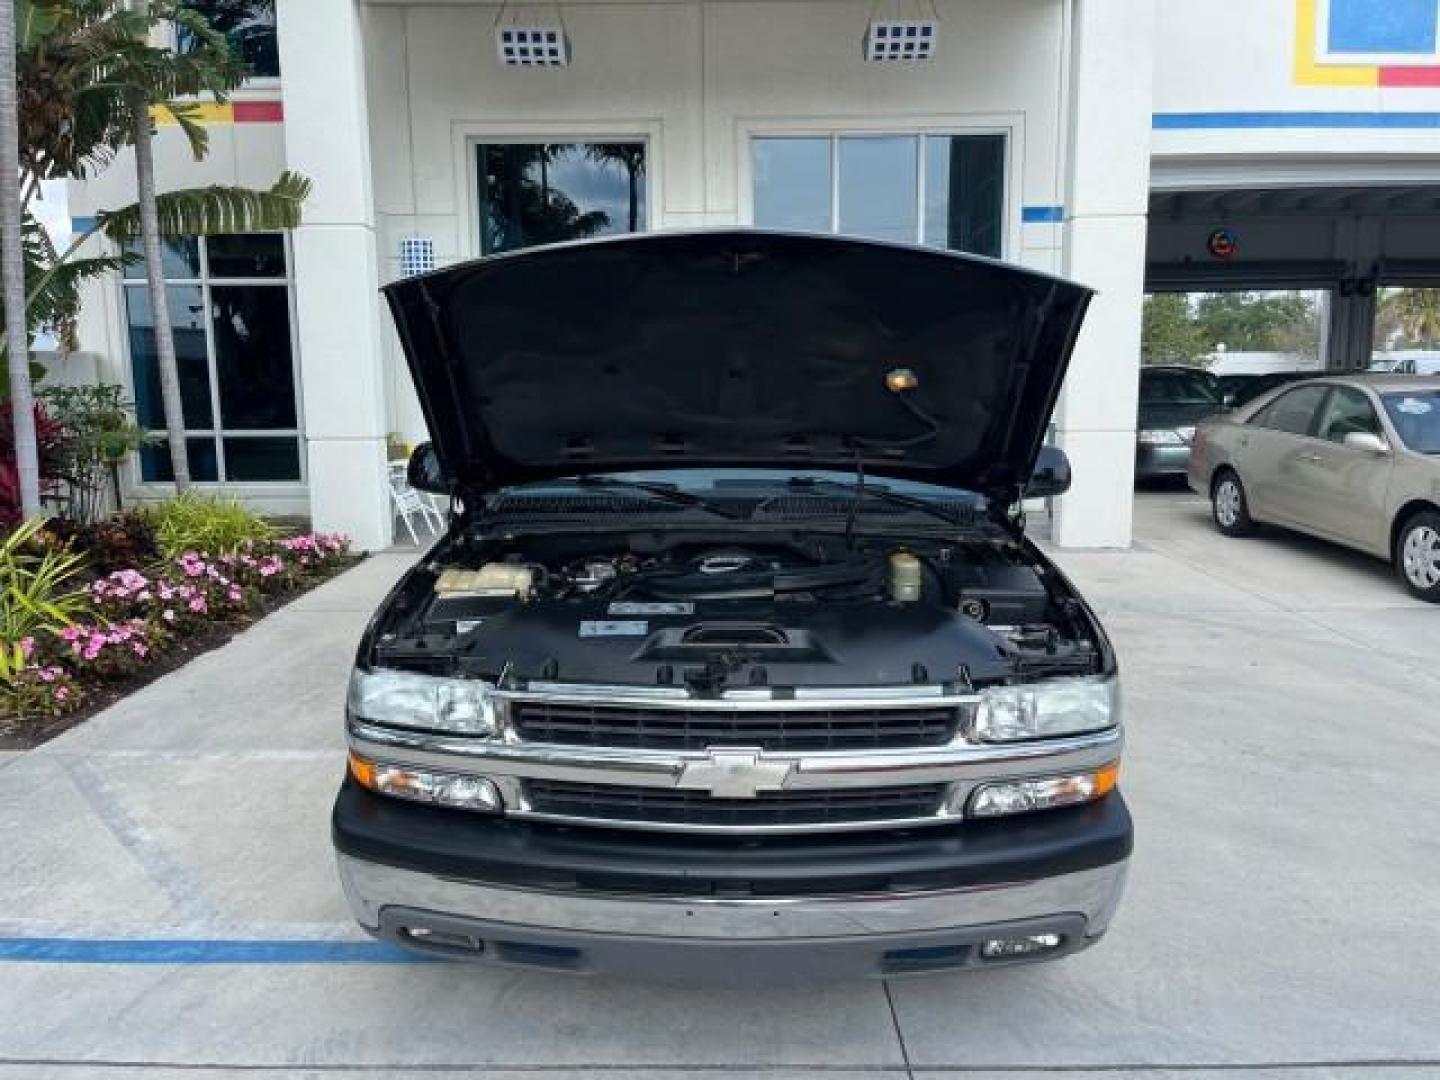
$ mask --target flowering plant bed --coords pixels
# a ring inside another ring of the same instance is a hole
[[[133,691],[226,641],[252,622],[352,565],[348,539],[341,535],[307,534],[244,541],[225,554],[188,550],[145,567],[125,567],[98,574],[69,593],[71,617],[5,644],[7,676],[0,684],[0,748],[28,748],[54,737]]]

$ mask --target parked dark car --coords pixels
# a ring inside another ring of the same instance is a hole
[[[1099,940],[1119,899],[1131,846],[1131,820],[1116,785],[1122,742],[1116,658],[1094,612],[1023,530],[1022,500],[1065,490],[1069,465],[1042,440],[1090,294],[1080,286],[985,259],[833,237],[722,232],[668,234],[532,249],[405,280],[386,289],[434,442],[415,451],[412,484],[457,496],[465,510],[380,607],[361,644],[346,709],[351,764],[332,813],[340,876],[356,918],[372,934],[440,956],[579,972],[606,971],[714,983],[873,977],[1061,958]]]
[[[1312,370],[1259,373],[1261,374],[1228,374],[1216,376],[1224,407],[1229,408],[1241,408],[1268,391],[1295,382],[1316,377],[1323,373]]]
[[[1196,422],[1223,409],[1222,395],[1217,378],[1200,368],[1175,365],[1153,365],[1141,367],[1136,439],[1136,478],[1142,480],[1186,476]]]

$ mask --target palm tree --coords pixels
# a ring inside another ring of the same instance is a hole
[[[8,355],[9,387],[13,420],[16,461],[22,512],[27,518],[40,514],[38,453],[29,370],[29,345],[25,307],[24,245],[22,235],[22,209],[19,155],[19,126],[17,89],[15,9],[12,0],[0,0],[0,220],[4,243],[0,251]]]
[[[590,145],[585,152],[597,164],[618,166],[626,172],[628,186],[628,231],[633,233],[639,229],[639,185],[645,173],[645,146],[639,143],[603,143]]]
[[[198,97],[207,96],[223,102],[243,80],[246,69],[230,52],[225,38],[183,0],[35,0],[9,0],[18,6],[19,90],[22,101],[20,163],[24,175],[23,196],[28,202],[44,179],[87,176],[109,167],[124,146],[135,148],[139,199],[135,205],[97,215],[97,229],[118,244],[141,239],[154,321],[166,424],[177,487],[188,484],[183,415],[159,249],[159,236],[281,230],[296,227],[310,184],[303,176],[286,172],[269,191],[217,186],[156,195],[151,141],[154,110],[175,120],[198,161],[208,149],[208,135],[198,116]],[[31,308],[75,303],[77,281],[134,258],[81,258],[78,251],[96,230],[79,237],[64,253],[55,252],[30,293]],[[178,50],[151,44],[152,30],[167,23],[180,29]]]
[[[1429,348],[1440,342],[1440,290],[1425,288],[1400,288],[1385,291],[1380,300],[1377,322],[1380,331],[1376,336],[1391,347]]]

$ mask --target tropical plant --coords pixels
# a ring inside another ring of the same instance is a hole
[[[174,349],[159,254],[159,235],[173,231],[194,234],[293,229],[310,184],[304,178],[286,173],[270,191],[214,187],[156,195],[151,144],[156,114],[175,121],[198,160],[208,150],[208,136],[200,113],[203,98],[224,102],[246,75],[245,65],[232,54],[225,37],[185,0],[14,0],[21,110],[20,167],[25,202],[34,197],[43,179],[87,176],[107,168],[126,145],[135,149],[139,198],[134,206],[97,216],[97,228],[113,241],[143,240],[163,402],[177,486],[183,489],[189,481]],[[43,285],[69,298],[66,279],[115,268],[96,265],[85,271],[73,269],[88,262],[78,254],[96,230],[91,230],[54,259]],[[157,28],[173,25],[178,30],[175,49],[155,44]]]
[[[17,526],[0,543],[0,644],[14,659],[16,647],[42,633],[55,634],[91,614],[90,592],[84,584],[85,565],[83,556],[71,552],[55,550],[40,544],[38,536],[45,523],[36,517]]]
[[[146,516],[162,553],[169,558],[177,558],[188,552],[200,552],[215,555],[233,553],[246,544],[269,539],[275,535],[275,527],[234,499],[210,496],[191,491],[146,509]]]
[[[1382,290],[1377,307],[1375,338],[1377,347],[1389,349],[1432,349],[1440,344],[1440,291],[1432,288],[1394,288]]]
[[[37,404],[32,408],[39,472],[39,491],[42,498],[56,494],[65,464],[63,429]],[[11,412],[7,409],[0,409],[0,528],[12,525],[24,517],[19,475],[16,465],[16,441]]]
[[[122,387],[115,385],[50,386],[38,394],[48,415],[62,428],[64,461],[61,473],[70,489],[68,516],[82,524],[95,523],[106,508],[105,489],[111,487],[118,507],[118,465],[132,453],[150,441],[150,437],[135,421]]]

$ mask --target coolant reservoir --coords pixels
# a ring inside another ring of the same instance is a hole
[[[889,557],[889,574],[890,598],[897,603],[910,603],[921,599],[922,569],[920,560],[915,556],[906,552],[895,552]]]

